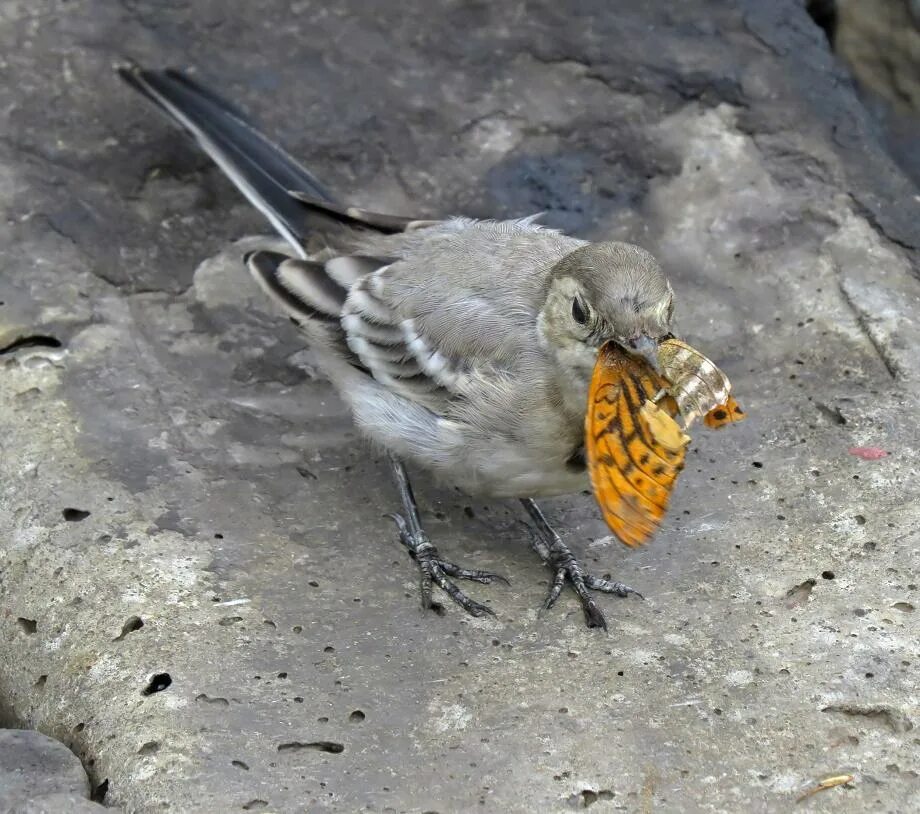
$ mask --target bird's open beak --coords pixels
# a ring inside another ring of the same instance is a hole
[[[660,365],[658,355],[658,342],[647,335],[644,334],[626,341],[626,345],[628,350],[635,355],[640,356],[645,359],[648,363],[656,372],[660,372]]]

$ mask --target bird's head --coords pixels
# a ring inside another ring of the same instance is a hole
[[[563,257],[553,268],[545,303],[538,316],[541,339],[562,366],[587,383],[590,378],[599,348],[609,340],[614,340],[626,350],[643,357],[657,368],[657,342],[669,333],[673,309],[673,292],[658,263],[650,253],[634,245],[615,242],[587,244]]]

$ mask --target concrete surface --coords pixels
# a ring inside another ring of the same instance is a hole
[[[854,782],[809,796],[795,810],[904,812],[915,808],[920,791],[917,716],[918,381],[918,192],[879,147],[873,126],[815,26],[797,3],[550,3],[406,2],[371,11],[362,3],[287,2],[0,2],[0,99],[8,124],[0,144],[0,417],[0,707],[8,723],[38,729],[74,749],[107,802],[129,811],[553,812],[580,809],[650,812],[785,811],[821,778],[850,772]],[[247,109],[345,198],[394,211],[516,215],[546,209],[546,222],[589,236],[629,237],[659,254],[678,290],[680,331],[726,368],[750,420],[718,434],[699,431],[668,521],[651,545],[632,553],[609,541],[589,495],[548,502],[550,517],[590,562],[643,591],[647,601],[603,600],[612,631],[587,631],[572,595],[538,618],[548,574],[529,550],[516,506],[479,500],[416,479],[428,531],[448,556],[511,576],[514,585],[472,588],[497,610],[495,621],[419,610],[414,569],[383,516],[396,500],[382,462],[361,443],[292,327],[270,309],[237,262],[248,241],[224,249],[230,240],[264,228],[214,168],[112,77],[110,63],[126,55],[148,63],[192,65]],[[867,445],[889,452],[873,461],[849,453]]]

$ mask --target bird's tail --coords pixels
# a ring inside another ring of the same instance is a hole
[[[171,120],[186,130],[285,239],[289,241],[299,258],[269,251],[250,252],[244,260],[258,283],[285,312],[312,337],[325,342],[352,365],[360,365],[346,345],[340,322],[341,310],[350,287],[357,279],[391,262],[389,258],[373,257],[352,249],[361,243],[361,234],[391,234],[427,226],[434,222],[385,214],[337,204],[316,177],[252,125],[243,113],[212,91],[178,70],[148,70],[132,65],[118,68],[119,75],[130,85],[156,104]],[[322,259],[308,257],[307,242],[313,232],[322,234]]]
[[[311,209],[324,210],[323,203],[334,205],[332,197],[316,177],[258,130],[231,104],[184,73],[173,69],[154,71],[132,65],[117,69],[125,81],[152,101],[170,118],[189,133],[250,201],[265,215],[277,231],[290,242],[299,255],[304,256],[303,246]],[[295,191],[300,195],[299,199],[289,194]]]

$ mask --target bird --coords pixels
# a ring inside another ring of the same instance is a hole
[[[260,287],[301,330],[319,366],[340,395],[359,431],[383,452],[394,475],[402,510],[391,514],[399,538],[418,566],[423,608],[439,607],[432,597],[433,584],[472,616],[495,615],[491,607],[470,597],[456,581],[507,582],[500,574],[460,566],[444,558],[423,527],[406,464],[420,467],[469,494],[487,498],[520,500],[531,521],[531,544],[553,573],[543,610],[553,606],[567,583],[577,593],[588,628],[608,628],[592,591],[625,597],[639,592],[621,582],[588,573],[546,517],[535,499],[578,492],[589,488],[584,451],[588,388],[600,347],[611,341],[655,367],[657,342],[669,335],[674,309],[674,290],[652,253],[625,242],[589,242],[539,224],[538,215],[502,220],[395,216],[340,203],[313,174],[257,128],[243,112],[187,72],[174,69],[150,70],[133,63],[117,67],[120,77],[189,134],[286,241],[290,251],[255,250],[242,258]]]

